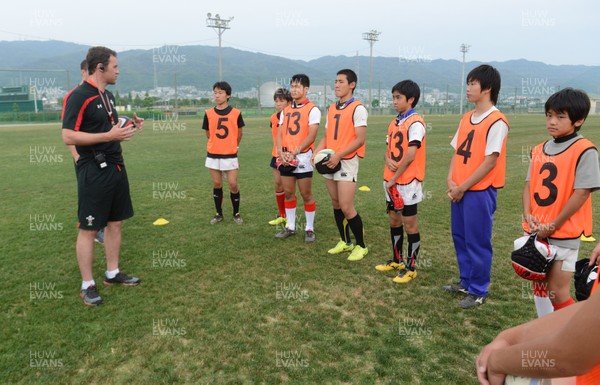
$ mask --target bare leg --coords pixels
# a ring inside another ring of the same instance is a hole
[[[77,258],[82,280],[89,281],[93,280],[92,268],[94,257],[94,239],[98,230],[84,230],[80,229],[78,235],[76,243],[76,250]]]
[[[121,243],[122,231],[122,221],[113,221],[107,223],[105,234],[105,250],[107,266],[107,271],[118,269],[119,265],[119,260]]]

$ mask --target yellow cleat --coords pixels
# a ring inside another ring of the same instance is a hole
[[[356,245],[353,250],[349,257],[347,259],[350,261],[358,261],[364,258],[368,253],[368,248],[364,248],[358,245]]]
[[[406,268],[405,264],[402,262],[398,263],[393,260],[389,260],[384,264],[382,264],[375,266],[375,269],[379,271],[401,270]]]
[[[333,248],[328,250],[328,253],[333,255],[348,251],[352,251],[354,249],[354,245],[352,243],[348,244],[345,241],[341,240],[336,244],[337,245]]]
[[[269,225],[275,226],[281,224],[287,224],[287,219],[283,217],[279,217],[275,219],[268,222]]]
[[[406,269],[402,269],[399,273],[398,276],[393,279],[393,282],[398,283],[407,283],[409,282],[417,276],[417,272]]]

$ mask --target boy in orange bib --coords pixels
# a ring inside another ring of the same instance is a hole
[[[593,143],[581,136],[579,132],[590,110],[590,100],[583,91],[566,88],[550,96],[545,105],[546,115],[546,127],[552,139],[538,145],[532,149],[530,164],[523,192],[523,211],[524,215],[523,228],[528,233],[537,233],[539,238],[547,238],[549,243],[557,248],[556,257],[544,281],[534,285],[534,299],[539,317],[574,303],[570,293],[570,285],[577,259],[581,235],[591,236],[592,218],[591,193],[600,187],[600,171],[598,163],[598,152]]]

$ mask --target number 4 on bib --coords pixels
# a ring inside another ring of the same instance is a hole
[[[474,134],[474,130],[471,130],[468,134],[466,138],[463,142],[458,148],[457,151],[457,155],[463,156],[463,164],[466,164],[468,160],[471,156],[472,155],[471,151],[471,147],[473,140]]]

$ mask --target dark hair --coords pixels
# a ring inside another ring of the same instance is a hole
[[[303,86],[306,87],[310,87],[310,81],[308,76],[304,74],[294,74],[291,79],[290,84],[295,82],[299,83]]]
[[[394,85],[392,89],[392,93],[397,92],[405,96],[407,100],[411,98],[415,98],[411,106],[414,108],[417,104],[419,100],[420,96],[420,89],[417,83],[411,80],[404,80]]]
[[[338,71],[336,75],[345,75],[349,84],[354,82],[355,86],[352,90],[352,94],[356,88],[357,82],[358,81],[356,73],[353,70],[349,69],[343,69]]]
[[[232,90],[232,89],[228,82],[224,81],[218,81],[220,82],[216,82],[213,86],[213,90],[217,89],[217,88],[222,90],[225,91],[227,96],[231,96]]]
[[[290,93],[290,91],[284,88],[279,88],[275,91],[274,96],[274,100],[279,99],[281,99],[285,100],[289,103],[291,103],[293,99]]]
[[[481,91],[490,90],[490,98],[493,104],[496,105],[498,100],[498,97],[501,85],[501,79],[500,74],[497,69],[489,65],[482,64],[469,72],[466,79],[467,83],[474,81],[478,81],[481,87]]]
[[[564,88],[549,97],[545,104],[545,112],[547,113],[551,110],[558,113],[567,113],[572,124],[581,119],[586,119],[590,110],[591,106],[590,100],[587,94],[582,90],[570,88]],[[579,130],[582,126],[576,126],[575,131]]]
[[[105,47],[99,46],[89,48],[86,58],[88,69],[89,74],[92,75],[95,71],[98,64],[108,65],[110,57],[112,56],[116,57],[118,55],[115,51]]]
[[[84,70],[88,71],[87,61],[84,59],[80,64],[80,70]]]

